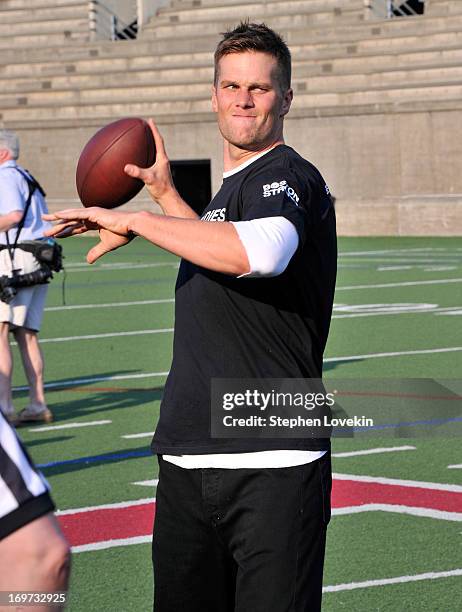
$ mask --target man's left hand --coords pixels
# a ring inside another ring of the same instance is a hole
[[[44,233],[49,237],[64,238],[84,233],[91,230],[99,230],[100,242],[87,253],[87,263],[93,263],[101,256],[125,245],[132,240],[133,236],[128,228],[128,223],[132,213],[121,212],[95,207],[90,207],[83,209],[67,209],[51,214],[42,215],[44,220],[58,222],[50,229]]]

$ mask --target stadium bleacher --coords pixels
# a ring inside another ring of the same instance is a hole
[[[89,38],[88,19],[88,2],[80,0],[58,0],[54,2],[47,0],[40,0],[36,2],[27,2],[23,0],[3,0],[0,4],[0,49],[15,47],[33,47],[37,45],[46,46],[74,41],[88,42]]]
[[[372,0],[270,0],[248,3],[238,0],[171,0],[142,28],[136,41],[96,40],[89,22],[88,3],[74,0],[39,1],[0,0],[0,124],[18,131],[23,145],[23,161],[47,187],[52,209],[77,201],[73,174],[80,150],[97,128],[123,116],[154,116],[164,133],[172,160],[210,159],[214,192],[221,181],[221,146],[210,104],[210,88],[213,74],[212,53],[220,33],[243,18],[264,22],[282,33],[292,50],[294,103],[286,125],[286,141],[321,168],[337,198],[340,233],[349,234],[458,234],[462,228],[462,177],[459,169],[462,98],[462,3],[450,0],[427,0],[424,15],[380,20],[370,7]],[[146,206],[145,195],[135,205]],[[423,204],[427,214],[417,214]]]

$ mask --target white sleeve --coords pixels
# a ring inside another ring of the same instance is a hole
[[[246,251],[251,271],[241,276],[259,277],[268,277],[280,275],[286,268],[290,260],[297,249],[299,242],[299,237],[294,225],[284,217],[279,216],[275,217],[261,218],[246,221],[232,222]]]

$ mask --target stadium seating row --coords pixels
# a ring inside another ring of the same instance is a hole
[[[161,125],[175,159],[213,159],[218,146],[210,104],[210,89],[213,73],[212,53],[221,32],[245,17],[266,23],[283,34],[292,51],[295,99],[288,121],[288,137],[300,151],[310,157],[317,150],[320,159],[314,159],[332,178],[341,217],[342,202],[348,207],[344,217],[354,229],[362,198],[368,198],[370,224],[364,227],[387,231],[382,221],[376,221],[376,208],[394,200],[394,229],[405,207],[408,221],[419,193],[430,197],[426,227],[437,219],[445,193],[450,193],[446,213],[456,215],[455,194],[462,193],[462,178],[457,167],[457,120],[462,110],[462,1],[427,0],[424,16],[378,20],[368,5],[374,0],[269,0],[245,3],[241,0],[171,0],[143,27],[137,40],[125,41],[93,40],[89,27],[89,3],[73,0],[0,1],[0,124],[22,131],[32,159],[41,161],[41,153],[53,151],[53,171],[46,164],[36,172],[44,181],[56,171],[64,178],[51,194],[58,203],[74,196],[72,175],[79,148],[97,127],[122,116],[154,116]],[[213,189],[220,183],[221,168],[212,163]],[[451,220],[444,231],[455,229]]]

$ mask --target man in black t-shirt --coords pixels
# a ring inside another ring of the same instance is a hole
[[[177,280],[173,363],[164,392],[160,419],[152,445],[153,451],[160,454],[230,453],[275,449],[319,450],[329,448],[328,440],[307,438],[281,439],[211,439],[209,428],[210,378],[321,378],[323,353],[330,321],[336,268],[335,229],[333,208],[323,180],[316,168],[284,144],[278,144],[244,167],[240,165],[225,175],[222,187],[203,213],[202,219],[211,222],[232,222],[246,248],[252,272],[243,277],[228,276],[202,268],[183,258]],[[278,254],[278,237],[282,248]]]
[[[158,152],[155,165],[145,170],[128,164],[126,173],[144,181],[153,199],[161,205],[166,216],[145,212],[124,213],[96,208],[62,211],[48,218],[57,221],[52,234],[63,237],[99,228],[101,241],[86,256],[90,263],[138,235],[182,257],[177,283],[173,361],[162,402],[160,418],[152,444],[160,465],[153,547],[156,612],[249,612],[315,611],[320,609],[326,528],[330,518],[331,467],[329,439],[318,438],[258,439],[212,438],[210,434],[211,381],[215,378],[322,378],[322,359],[330,322],[336,274],[335,214],[329,191],[317,169],[284,143],[283,122],[292,102],[290,52],[280,37],[264,25],[244,23],[224,35],[215,52],[215,74],[212,103],[224,141],[224,178],[222,186],[200,219],[174,189],[163,141],[155,125],[150,121]]]

